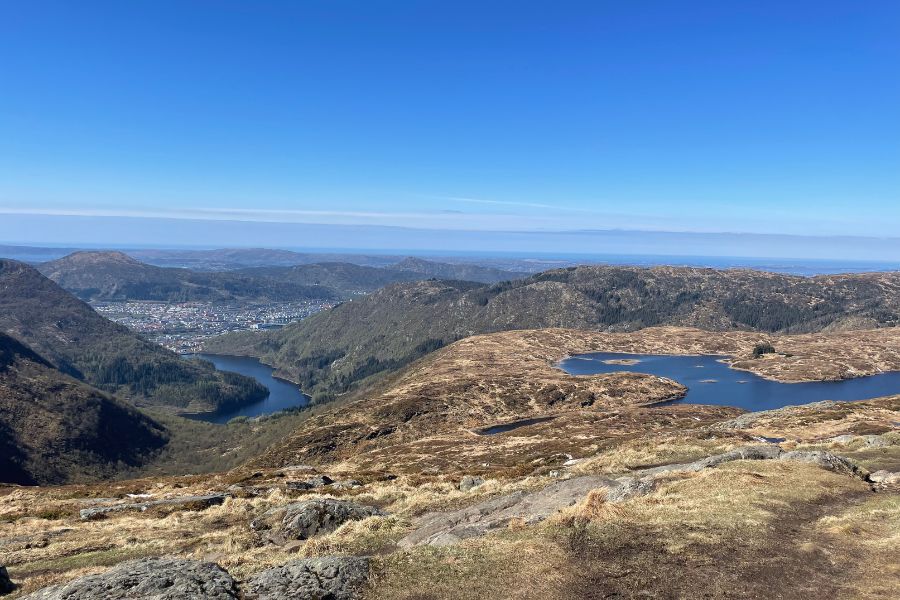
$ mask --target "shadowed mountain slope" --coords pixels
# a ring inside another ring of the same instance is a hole
[[[47,484],[89,480],[110,475],[120,468],[139,466],[167,442],[167,435],[163,427],[138,411],[101,392],[58,371],[46,360],[10,336],[0,334],[0,483]]]
[[[184,410],[204,411],[231,404],[240,404],[259,400],[265,396],[266,390],[252,379],[230,373],[217,372],[211,364],[201,361],[188,361],[96,313],[91,307],[73,296],[29,266],[14,261],[0,260],[0,331],[18,338],[64,373],[109,392],[113,392],[141,404],[164,405]]]

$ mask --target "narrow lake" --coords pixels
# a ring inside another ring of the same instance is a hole
[[[610,353],[591,353],[566,358],[558,366],[572,375],[586,375],[624,371],[645,373],[672,379],[688,387],[688,394],[680,402],[700,404],[726,405],[756,411],[779,408],[790,405],[800,405],[823,400],[854,401],[900,393],[900,372],[892,372],[833,382],[783,383],[768,380],[748,372],[736,370],[721,362],[722,356],[677,356]],[[637,361],[633,364],[612,364],[606,361],[624,361]]]
[[[309,403],[309,397],[301,392],[298,386],[290,382],[273,376],[273,368],[263,364],[257,358],[206,354],[185,355],[186,358],[200,358],[213,363],[218,370],[235,372],[255,379],[269,390],[269,395],[265,400],[235,409],[190,415],[185,415],[189,418],[215,423],[223,424],[238,416],[255,417],[275,413],[286,409],[305,406]]]

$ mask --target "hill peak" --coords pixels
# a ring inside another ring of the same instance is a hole
[[[100,251],[87,250],[83,251],[77,251],[53,262],[57,264],[83,265],[110,264],[119,264],[138,265],[142,263],[126,254],[120,251]]]

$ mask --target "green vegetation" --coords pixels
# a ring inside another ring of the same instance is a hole
[[[42,484],[92,480],[113,475],[122,470],[139,467],[168,442],[168,434],[158,422],[105,394],[59,372],[34,352],[13,338],[0,333],[0,483]]]
[[[121,471],[116,477],[124,479],[135,477],[177,475],[188,473],[204,473],[226,471],[244,463],[257,456],[277,442],[285,438],[312,414],[307,410],[291,410],[257,418],[239,417],[224,425],[189,419],[158,410],[149,410],[148,414],[164,427],[169,434],[169,444],[145,463],[137,467]]]
[[[766,354],[772,354],[776,352],[776,351],[773,345],[767,342],[761,343],[755,345],[752,352],[752,358],[757,359]]]
[[[443,281],[427,281],[391,286],[275,332],[230,334],[207,342],[207,351],[256,356],[277,368],[280,374],[300,383],[304,390],[318,400],[326,400],[357,386],[359,382],[397,369],[446,343],[474,334],[505,330],[558,327],[594,330],[629,331],[655,325],[685,325],[710,330],[752,330],[782,333],[811,332],[848,322],[867,327],[896,325],[900,317],[900,298],[892,291],[900,278],[897,274],[869,274],[808,278],[751,271],[660,267],[654,269],[586,266],[548,271],[525,279],[488,285]]]

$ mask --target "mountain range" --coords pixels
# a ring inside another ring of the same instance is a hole
[[[543,272],[528,278],[491,285],[441,281],[427,281],[393,285],[274,332],[240,332],[209,340],[205,347],[208,352],[256,356],[276,367],[280,374],[299,383],[315,399],[326,400],[374,374],[392,371],[431,351],[465,336],[506,330],[557,327],[610,331],[631,331],[654,325],[680,325],[720,331],[739,330],[791,333],[894,326],[900,319],[900,273],[817,276],[810,278],[753,271],[665,267],[650,268],[585,266]]]
[[[252,302],[313,300],[332,301],[367,293],[389,284],[433,278],[463,279],[491,283],[520,276],[516,273],[476,265],[436,263],[410,257],[389,267],[375,267],[343,262],[328,262],[287,266],[257,267],[226,271],[204,271],[172,267],[159,267],[143,263],[123,252],[111,251],[78,251],[64,257],[39,264],[37,268],[45,275],[73,294],[86,301],[121,301],[128,300],[178,302],[192,301],[227,302]]]

